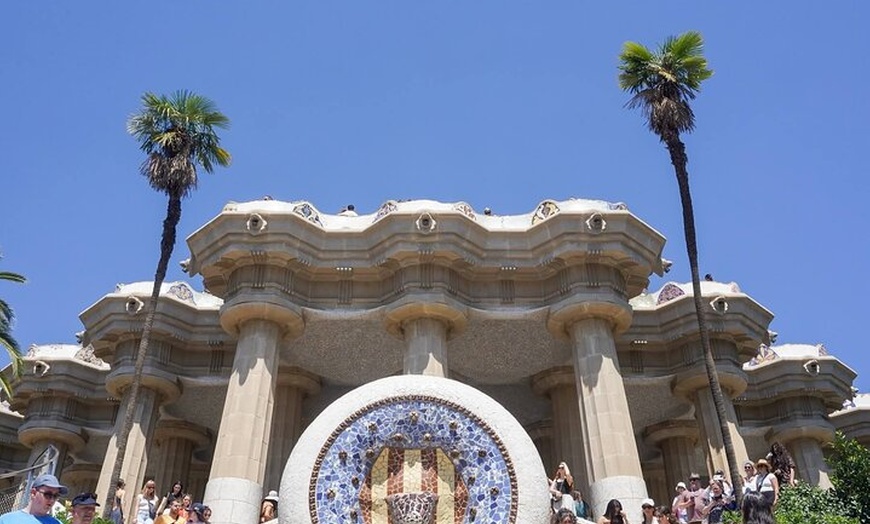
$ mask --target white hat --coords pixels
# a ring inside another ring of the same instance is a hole
[[[272,489],[264,499],[265,500],[274,501],[272,502],[278,503],[279,500],[277,491]]]
[[[685,483],[681,481],[676,485],[675,490],[677,490],[680,488],[686,489],[687,488]]]
[[[643,499],[641,503],[641,507],[646,506],[656,507],[655,506],[654,500],[650,498],[645,498],[647,499]]]

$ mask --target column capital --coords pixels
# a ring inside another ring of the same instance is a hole
[[[288,386],[301,390],[304,395],[311,396],[316,395],[320,392],[321,386],[321,381],[319,377],[300,368],[296,367],[292,367],[279,370],[277,381],[277,387]]]
[[[576,387],[576,381],[573,367],[567,366],[561,366],[548,369],[537,374],[532,377],[532,387],[534,392],[539,395],[548,395],[551,390],[557,387],[564,386]]]
[[[65,427],[46,427],[45,423],[52,424],[51,422],[43,420],[36,424],[28,424],[27,422],[19,428],[18,434],[18,438],[21,443],[30,448],[34,447],[41,441],[60,443],[66,445],[70,450],[75,451],[81,450],[87,442],[85,436],[73,426]]]
[[[672,392],[677,397],[689,401],[698,390],[710,388],[705,366],[703,360],[691,368],[676,375],[672,382]],[[716,361],[716,367],[721,388],[726,395],[732,399],[743,393],[747,387],[747,379],[743,370],[730,362]]]
[[[434,319],[442,322],[446,325],[448,340],[463,332],[467,324],[467,315],[464,307],[460,307],[450,304],[435,302],[414,301],[402,303],[390,309],[385,316],[386,329],[391,334],[399,338],[404,338],[403,334],[406,324],[418,319]]]
[[[211,438],[207,429],[184,420],[172,419],[160,419],[157,424],[154,435],[154,441],[159,442],[173,438],[181,439],[191,441],[197,448],[206,446],[211,442]]]
[[[769,442],[777,441],[785,445],[802,438],[811,439],[823,444],[828,444],[834,440],[835,430],[832,425],[813,420],[799,419],[772,427],[767,433],[766,438]]]
[[[170,403],[180,398],[181,392],[178,376],[159,367],[154,360],[146,360],[141,380],[140,388],[154,390],[161,398],[163,403]],[[129,389],[132,383],[132,374],[117,374],[113,371],[106,377],[106,390],[115,398],[122,398]]]
[[[643,430],[643,436],[646,442],[654,446],[658,446],[662,441],[677,438],[683,438],[689,440],[694,444],[699,439],[699,432],[697,422],[693,420],[669,420],[648,426]]]
[[[220,322],[223,329],[228,333],[235,336],[239,336],[243,324],[248,321],[255,320],[263,320],[272,322],[281,327],[283,338],[296,338],[303,332],[305,323],[300,306],[290,301],[288,297],[281,294],[270,293],[256,294],[238,294],[234,296],[223,305],[220,312]]]
[[[599,319],[608,322],[612,331],[617,334],[628,329],[631,323],[632,311],[628,303],[622,303],[603,301],[584,301],[584,302],[564,304],[551,307],[547,321],[547,328],[555,337],[563,340],[571,338],[570,331],[571,326],[580,321],[590,319]]]

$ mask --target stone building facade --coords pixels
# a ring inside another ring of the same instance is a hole
[[[570,465],[580,488],[596,504],[619,491],[670,501],[673,486],[694,470],[706,474],[726,466],[703,362],[689,284],[671,283],[649,292],[650,275],[665,273],[664,237],[620,204],[574,199],[542,202],[532,213],[509,216],[476,213],[469,205],[427,201],[387,202],[373,214],[322,214],[310,203],[267,200],[231,204],[189,237],[188,273],[202,277],[203,293],[184,282],[164,283],[144,374],[142,402],[134,408],[125,403],[151,283],[120,284],[80,314],[85,328],[80,344],[33,346],[27,356],[27,373],[17,381],[15,397],[0,409],[0,468],[21,469],[51,443],[62,451],[61,479],[76,489],[107,493],[115,450],[114,436],[126,409],[137,409],[123,474],[132,493],[150,476],[162,491],[181,478],[196,498],[214,501],[238,495],[256,505],[266,490],[277,489],[288,457],[304,428],[340,395],[377,379],[402,374],[452,378],[484,392],[506,408],[525,429],[549,472],[562,460]],[[821,485],[828,484],[823,452],[836,427],[866,440],[870,432],[870,406],[852,401],[854,372],[820,346],[772,344],[768,327],[774,315],[733,283],[702,282],[716,361],[727,400],[728,423],[739,460],[764,456],[773,440],[783,442],[796,457],[799,477]]]

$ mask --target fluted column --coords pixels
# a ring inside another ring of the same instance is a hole
[[[172,351],[172,345],[154,335],[151,341],[141,377],[137,406],[130,403],[130,387],[133,380],[135,356],[141,340],[135,338],[125,339],[118,343],[114,351],[115,356],[112,370],[106,378],[106,390],[111,396],[121,399],[116,416],[114,431],[109,442],[97,486],[97,493],[102,502],[109,494],[114,493],[116,479],[111,478],[117,454],[117,439],[122,430],[127,411],[132,410],[133,425],[128,438],[120,476],[126,484],[128,492],[138,492],[144,484],[152,438],[160,406],[174,401],[181,393],[177,376],[164,365]],[[135,497],[128,497],[128,507],[124,508],[125,515],[131,515]]]
[[[278,490],[284,468],[292,450],[302,432],[302,406],[304,398],[309,395],[314,395],[318,393],[320,388],[320,381],[316,376],[299,369],[293,369],[279,374],[275,398],[275,405],[274,409],[265,479],[263,486],[264,491]]]
[[[211,471],[205,494],[205,503],[212,506],[219,523],[246,523],[256,516],[264,477],[273,411],[278,359],[278,343],[282,335],[281,328],[277,323],[268,320],[252,319],[242,324],[215,448]]]
[[[834,441],[834,428],[825,419],[790,421],[773,428],[768,441],[772,442],[779,441],[788,449],[796,465],[795,477],[806,482],[826,489],[831,487],[828,469],[822,450],[822,444]]]
[[[560,367],[543,372],[533,377],[533,388],[537,394],[546,394],[550,399],[552,404],[553,422],[554,463],[544,464],[548,474],[552,474],[557,464],[564,461],[571,470],[578,488],[585,494],[589,486],[586,467],[584,463],[584,445],[582,428],[580,423],[581,419],[578,404],[578,397],[573,369],[568,367]]]
[[[189,490],[190,467],[193,452],[196,448],[208,445],[210,440],[208,433],[205,429],[183,420],[160,420],[157,425],[153,441],[152,452],[155,456],[153,467],[148,467],[152,473],[158,488],[163,492],[167,492],[174,482],[178,480],[185,482],[185,488]]]
[[[448,340],[463,329],[467,320],[462,308],[442,303],[412,302],[399,305],[386,314],[386,327],[389,332],[403,339],[407,345],[403,361],[403,373],[444,377],[448,377]]]
[[[404,323],[403,328],[406,347],[403,370],[404,374],[414,374],[443,377],[448,375],[447,359],[447,325],[440,320],[431,318],[415,318]]]
[[[607,501],[617,497],[626,508],[639,508],[641,500],[648,495],[643,477],[626,396],[618,361],[611,323],[601,318],[584,318],[570,325],[569,331],[573,346],[573,361],[577,387],[582,439],[585,443],[584,450],[584,463],[589,484],[589,496],[596,515],[603,514]],[[631,516],[639,512],[631,511]]]
[[[73,464],[64,469],[63,475],[59,477],[60,482],[69,488],[70,498],[79,493],[88,492],[94,492],[99,478],[101,467],[97,464],[92,464],[80,463],[78,464]]]
[[[117,438],[123,425],[127,410],[133,409],[133,425],[127,441],[127,445],[120,476],[125,481],[129,492],[137,492],[144,483],[145,474],[148,458],[149,440],[154,428],[160,402],[160,396],[158,392],[150,388],[142,387],[139,391],[137,406],[131,405],[128,400],[129,390],[125,393],[116,418],[115,431],[110,439],[97,486],[97,493],[102,500],[108,492],[114,491],[113,483],[111,478],[113,466],[117,456]],[[132,500],[129,507],[125,509],[125,515],[130,515],[132,510]]]
[[[797,471],[796,472],[797,477],[811,484],[816,485],[824,489],[828,489],[832,487],[828,472],[828,468],[820,445],[818,441],[812,438],[803,437],[793,440],[786,445],[795,461]]]
[[[710,388],[703,388],[696,391],[693,397],[697,419],[700,423],[701,435],[707,449],[708,468],[710,473],[718,470],[729,471],[728,465],[717,414]],[[736,413],[730,396],[723,390],[726,415],[726,421],[728,429],[734,448],[737,461],[743,463],[741,457],[748,457],[746,447],[742,436],[739,432]]]
[[[663,462],[665,482],[668,495],[677,483],[686,479],[690,473],[699,470],[695,460],[695,448],[697,444],[699,431],[696,423],[690,420],[673,420],[664,422],[647,427],[644,433],[647,441],[661,450]]]

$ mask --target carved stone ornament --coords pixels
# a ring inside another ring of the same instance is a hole
[[[532,217],[531,224],[534,225],[550,218],[556,214],[559,213],[560,209],[554,201],[550,200],[546,200],[539,205]]]
[[[125,305],[125,309],[128,314],[132,315],[136,315],[141,312],[145,304],[137,297],[133,296],[129,296],[126,301]]]
[[[720,314],[725,314],[728,310],[729,304],[724,296],[718,296],[709,303],[713,310]]]
[[[596,234],[603,232],[606,228],[606,221],[600,213],[593,213],[586,221],[586,225],[588,230],[593,233]]]
[[[253,235],[256,235],[266,230],[268,223],[260,214],[256,213],[251,213],[248,217],[246,221],[246,228],[249,233]]]

